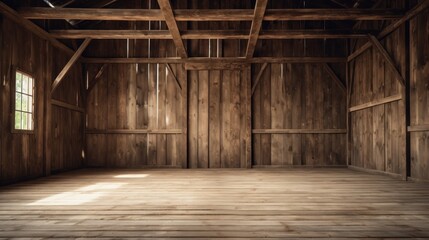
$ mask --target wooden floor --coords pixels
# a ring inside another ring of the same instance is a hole
[[[281,169],[223,170],[97,170],[90,169],[71,172],[0,188],[0,238],[92,238],[96,237],[109,238],[271,238],[290,238],[429,238],[429,185],[395,180],[385,176],[373,175],[345,169]]]

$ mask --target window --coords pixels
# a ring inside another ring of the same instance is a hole
[[[28,74],[17,70],[15,76],[15,94],[14,115],[13,113],[14,121],[13,121],[14,125],[13,129],[20,131],[30,131],[34,130],[34,122],[33,118],[34,114],[34,78]]]

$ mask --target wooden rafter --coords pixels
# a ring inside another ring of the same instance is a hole
[[[96,74],[93,79],[89,82],[89,85],[87,91],[87,95],[88,95],[98,82],[98,81],[104,72],[105,68],[106,68],[107,64],[103,64],[98,70]]]
[[[339,87],[343,90],[344,93],[346,93],[346,88],[344,84],[341,80],[329,65],[330,64],[324,63],[324,68],[325,70],[331,77],[337,85]]]
[[[397,67],[396,67],[395,63],[389,54],[384,48],[376,37],[372,35],[368,35],[369,39],[372,44],[379,52],[383,57],[385,61],[390,67],[394,74],[396,78],[403,87],[405,87],[405,81],[403,77]]]
[[[177,23],[175,19],[173,11],[170,2],[170,0],[158,0],[158,3],[165,19],[165,21],[167,25],[173,39],[173,41],[177,49],[179,56],[183,58],[187,58],[187,52],[180,34]]]
[[[386,27],[377,35],[377,39],[380,40],[384,39],[387,36],[401,26],[402,24],[411,19],[427,8],[429,7],[429,0],[424,0],[406,13],[403,17],[391,24]],[[371,42],[369,40],[367,43],[363,45],[358,49],[348,56],[348,61],[352,61],[352,60],[360,55],[372,46]]]
[[[196,57],[184,59],[176,57],[168,57],[166,58],[86,58],[82,61],[85,63],[92,64],[97,64],[104,63],[111,64],[154,63],[266,63],[264,62],[271,63],[345,63],[347,59],[340,57],[260,57],[248,59],[240,57],[224,57],[216,58]]]
[[[64,78],[76,61],[79,59],[83,52],[89,44],[91,41],[92,40],[88,38],[84,40],[84,41],[80,46],[78,50],[75,52],[71,58],[58,75],[52,84],[51,90],[51,94],[52,94]]]
[[[257,75],[256,80],[255,78],[255,82],[251,90],[251,95],[252,97],[254,93],[256,89],[256,88],[260,81],[265,70],[268,65],[268,63],[264,63],[261,68]]]
[[[246,58],[249,58],[254,57],[253,56],[258,39],[259,33],[261,29],[264,16],[268,0],[257,0],[255,6],[254,12],[254,16],[252,22],[249,38],[246,51]]]
[[[166,64],[168,71],[171,75],[175,81],[176,85],[179,89],[181,92],[182,88],[182,87],[179,81],[174,72],[169,63]]]
[[[61,39],[82,39],[86,38],[99,39],[172,39],[171,33],[167,30],[78,30],[75,29],[71,30],[53,30],[49,32],[53,37]],[[259,32],[259,39],[319,39],[358,38],[366,38],[370,31],[359,31],[337,30],[267,30]],[[181,32],[182,39],[248,39],[249,37],[248,31],[244,30],[190,30]]]
[[[155,9],[116,9],[94,8],[89,9],[83,8],[45,8],[36,7],[32,8],[23,8],[19,10],[19,14],[25,18],[32,19],[68,19],[91,20],[136,21],[164,21],[165,19],[161,10]],[[265,13],[263,20],[268,21],[307,20],[389,20],[403,17],[403,11],[396,9],[268,9]],[[252,21],[254,17],[254,11],[250,9],[178,9],[171,12],[176,21]],[[160,0],[163,4],[167,0]]]

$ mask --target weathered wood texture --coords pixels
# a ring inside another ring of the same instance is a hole
[[[328,129],[346,129],[346,95],[326,71],[323,64],[311,64],[271,63],[266,67],[252,96],[252,129],[274,129],[268,132],[273,132],[277,129],[313,129],[317,130]],[[255,166],[264,165],[286,166],[295,165],[320,166],[345,165],[345,148],[346,134],[292,134],[284,130],[282,134],[252,134],[253,163]],[[255,56],[294,56],[298,57],[309,56],[340,56],[346,54],[344,41],[338,40],[310,40],[260,40],[256,49]],[[291,30],[306,27],[321,28],[320,23],[296,22],[273,22],[264,24],[263,29],[280,29]],[[286,4],[281,1],[270,1],[267,8],[279,8],[286,7],[293,8],[302,7],[302,3],[297,2]],[[331,64],[341,79],[345,79],[344,64]],[[253,64],[252,73],[252,86],[256,81],[262,64]]]
[[[186,167],[187,152],[186,129],[186,107],[187,85],[186,72],[181,64],[170,64],[171,70],[166,64],[156,63],[142,63],[140,64],[128,64],[106,65],[104,72],[90,93],[87,100],[88,125],[85,127],[89,130],[111,130],[106,133],[95,131],[86,133],[87,143],[86,149],[88,154],[86,164],[90,166],[125,167],[141,167],[145,166],[158,167]],[[176,57],[176,49],[174,43],[170,40],[105,40],[96,42],[88,48],[88,55],[95,54],[107,56],[110,54],[118,57]],[[116,22],[100,24],[99,28],[119,27],[117,28],[159,29],[166,30],[167,26],[163,23],[157,22],[142,22],[136,23]],[[101,65],[88,65],[89,80],[95,75]],[[118,130],[149,130],[148,134],[134,134]],[[161,130],[179,130],[183,133],[169,134],[165,133]],[[152,1],[152,7],[156,5],[156,1]],[[106,53],[104,49],[111,49]],[[178,79],[179,85],[173,75]]]
[[[399,174],[404,178],[406,174],[406,140],[405,95],[401,100],[362,109],[351,113],[351,161],[349,165],[370,169]],[[394,73],[377,48],[371,48],[349,63],[350,75],[350,79],[353,83],[351,92],[350,105],[351,109],[356,106],[362,106],[367,103],[376,102],[395,95],[403,95],[404,91],[402,86],[396,78]],[[402,75],[405,76],[406,72],[406,39],[405,24],[383,40],[380,43],[391,57]],[[397,7],[401,8],[405,7],[405,1],[393,1],[384,3],[382,7]],[[362,23],[360,28],[383,28],[383,23]],[[356,48],[366,43],[366,40],[358,40]],[[385,25],[390,24],[387,21]],[[353,52],[354,48],[349,50]]]
[[[51,146],[44,147],[45,132],[49,131],[45,127],[47,99],[45,95],[50,93],[49,87],[53,80],[52,76],[58,74],[68,60],[69,57],[67,53],[54,47],[46,41],[5,17],[2,21],[0,28],[2,38],[0,55],[1,59],[1,80],[2,84],[1,95],[1,139],[0,184],[41,176],[52,171],[61,171],[74,168],[81,167],[81,152],[83,144],[78,135],[82,132],[82,115],[78,116],[66,109],[59,110],[53,107],[52,116],[52,125],[48,124],[54,134]],[[12,128],[11,115],[13,111],[12,84],[14,84],[14,73],[12,69],[16,67],[33,75],[35,79],[35,103],[34,107],[35,115],[35,129],[33,134],[11,133]],[[78,104],[76,99],[80,99],[79,90],[81,75],[80,67],[76,66],[71,70],[71,74],[64,80],[64,85],[60,87],[54,97],[69,103]],[[52,152],[51,156],[52,162],[46,163],[47,151]],[[51,61],[48,59],[56,59]]]
[[[342,169],[281,169],[221,170],[179,170],[175,169],[161,170],[104,170],[90,169],[76,171],[2,188],[0,192],[0,238],[80,239],[84,238],[115,239],[306,239],[427,239],[429,235],[429,202],[427,184],[402,182],[383,176]]]
[[[411,167],[410,172],[412,178],[429,179],[429,133],[427,125],[429,124],[429,45],[429,10],[426,10],[410,22],[410,70],[411,74],[410,79],[410,110],[411,116],[410,121],[410,125],[415,127],[422,126],[426,126],[426,130],[419,132],[410,132]]]

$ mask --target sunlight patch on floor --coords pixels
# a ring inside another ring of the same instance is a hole
[[[29,205],[79,205],[91,202],[101,197],[109,194],[108,190],[113,190],[117,189],[126,184],[127,183],[117,183],[101,182],[103,183],[98,183],[83,187],[73,191],[65,192],[53,195],[28,204]]]

